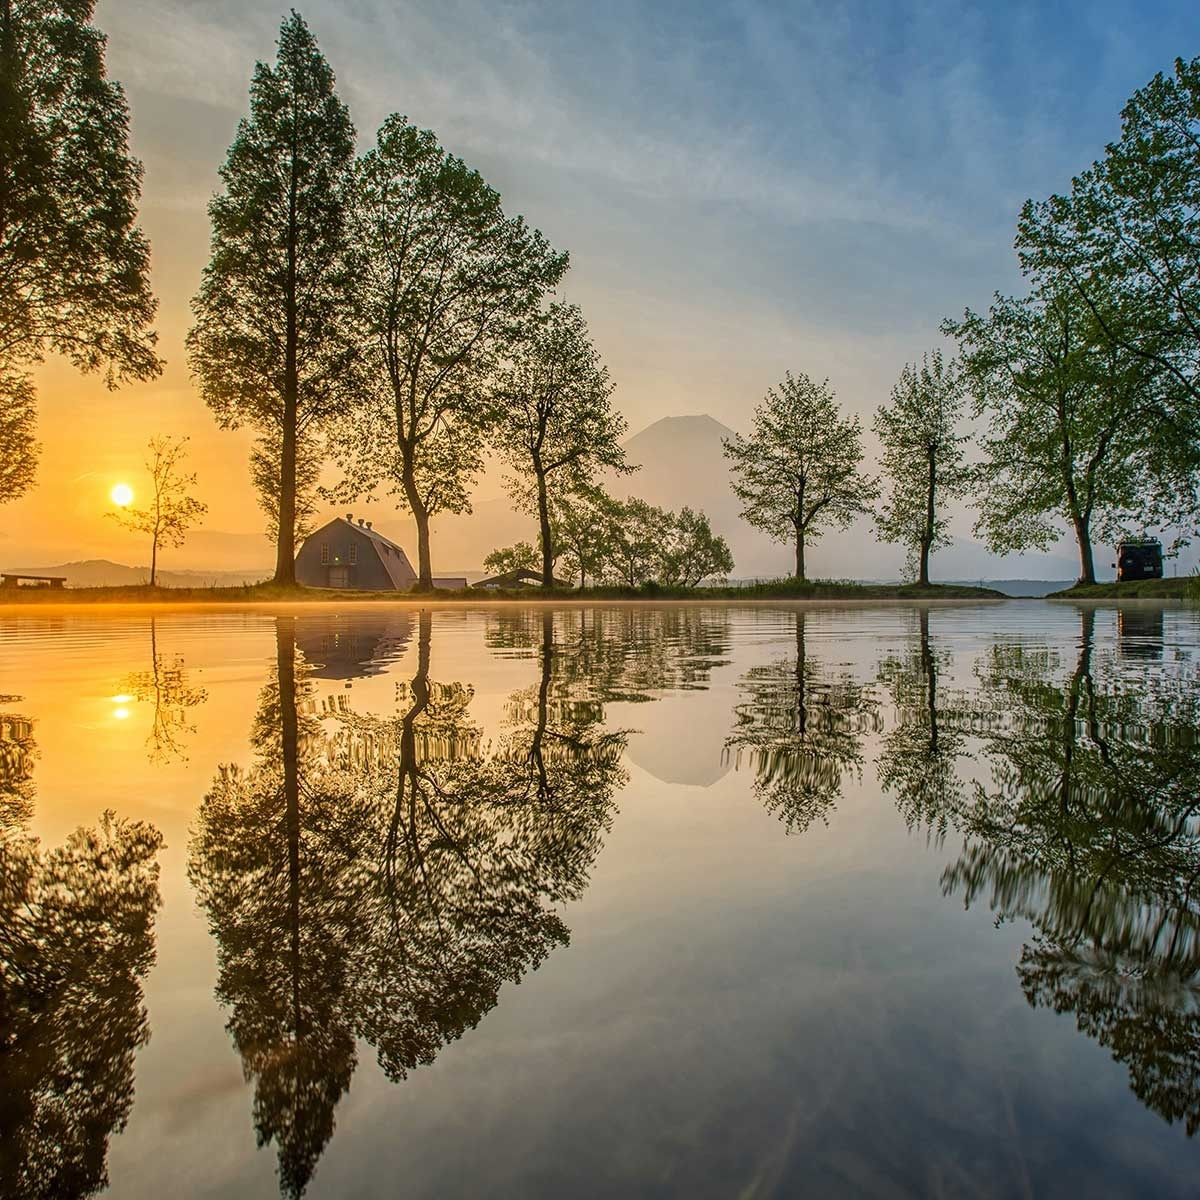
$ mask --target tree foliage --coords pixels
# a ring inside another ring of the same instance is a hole
[[[541,564],[541,556],[538,548],[527,542],[521,541],[507,547],[498,548],[487,555],[484,560],[484,568],[489,574],[498,575],[520,570],[537,571]]]
[[[103,370],[107,384],[153,378],[161,369],[150,324],[157,308],[149,287],[149,245],[135,221],[143,168],[128,152],[128,109],[122,87],[105,76],[105,36],[90,23],[95,4],[87,0],[0,0],[0,407],[0,502],[18,495],[32,483],[35,458],[32,418],[34,392],[27,368],[51,352],[61,353],[82,371]]]
[[[107,1187],[106,1155],[110,1136],[123,1130],[133,1104],[135,1055],[150,1037],[141,983],[155,960],[153,918],[160,903],[157,857],[163,839],[152,826],[122,821],[107,812],[96,829],[79,828],[61,847],[44,851],[34,838],[16,832],[0,839],[0,1083],[4,1099],[0,1125],[0,1195],[45,1200],[92,1195]]]
[[[493,389],[494,414],[491,431],[494,446],[516,475],[509,483],[513,495],[530,506],[538,517],[543,579],[550,582],[555,558],[551,492],[564,479],[569,493],[592,485],[598,470],[632,473],[620,443],[628,424],[611,405],[613,385],[589,336],[582,313],[576,305],[552,304],[545,314],[532,321],[508,363],[501,369]]]
[[[1092,542],[1097,534],[1114,541],[1129,528],[1140,528],[1169,516],[1179,500],[1178,475],[1161,453],[1162,375],[1155,364],[1105,337],[1091,306],[1068,288],[1019,300],[998,296],[985,317],[967,310],[961,322],[946,322],[944,328],[960,341],[963,366],[976,415],[988,418],[982,441],[979,531],[994,553],[1048,547],[1061,536],[1060,520],[1074,531],[1079,553],[1081,582],[1095,582]],[[1110,326],[1124,320],[1115,307],[1107,315]]]
[[[1200,356],[1200,122],[1200,57],[1190,60],[1176,59],[1173,76],[1160,73],[1133,95],[1123,110],[1121,137],[1107,147],[1103,157],[1074,179],[1069,193],[1026,203],[1021,212],[1016,245],[1024,269],[1037,280],[1063,279],[1090,310],[1109,341],[1126,352],[1155,365],[1171,377],[1190,410],[1187,420],[1193,423],[1200,392],[1196,371]],[[1110,321],[1115,296],[1122,321]]]
[[[752,434],[724,440],[725,453],[732,463],[734,492],[743,505],[742,518],[777,541],[795,544],[795,578],[805,580],[805,545],[820,537],[827,526],[847,526],[858,514],[867,511],[879,491],[875,480],[862,474],[861,426],[858,418],[842,419],[828,379],[818,384],[802,373],[795,377],[789,372],[778,388],[769,389],[763,402],[756,407]]]
[[[936,350],[919,364],[906,364],[891,392],[890,404],[876,411],[873,427],[883,446],[882,473],[889,489],[875,520],[881,540],[900,543],[908,550],[908,567],[921,584],[928,584],[930,552],[949,543],[945,502],[966,495],[972,477],[964,462],[963,444],[967,439],[959,431],[962,409],[962,385],[955,364],[946,364],[940,351]]]
[[[207,506],[188,493],[196,485],[196,474],[183,472],[182,465],[188,438],[173,439],[160,434],[150,439],[145,467],[151,478],[152,498],[146,506],[121,509],[108,515],[127,528],[151,536],[150,586],[156,586],[157,562],[160,546],[181,546],[190,530],[207,511]]]
[[[278,472],[254,468],[256,485],[269,487],[276,531],[276,583],[294,583],[297,468],[334,415],[343,412],[354,387],[356,350],[351,335],[351,279],[347,269],[346,194],[353,159],[354,133],[348,111],[334,92],[334,75],[302,18],[294,12],[281,24],[276,65],[256,63],[250,90],[250,113],[241,122],[220,174],[225,190],[210,202],[211,256],[193,305],[196,321],[188,336],[189,357],[205,399],[223,428],[251,425],[260,435],[257,452],[278,451]]]
[[[384,483],[401,496],[417,523],[418,590],[432,590],[429,518],[440,512],[469,512],[469,487],[482,464],[483,433],[488,420],[487,381],[499,355],[511,345],[521,325],[566,271],[567,256],[555,253],[539,232],[504,214],[498,193],[475,171],[441,148],[432,132],[419,130],[394,114],[379,129],[375,147],[357,162],[353,216],[358,334],[368,376],[356,401],[353,420],[340,426],[332,446],[345,475],[342,497],[361,495]]]
[[[36,397],[32,382],[27,374],[0,369],[0,504],[15,499],[26,493],[33,484],[40,448],[36,438]]]

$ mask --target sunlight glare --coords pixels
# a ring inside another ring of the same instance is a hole
[[[132,502],[134,495],[132,488],[127,483],[119,483],[113,486],[110,495],[112,502],[119,507],[126,507]]]

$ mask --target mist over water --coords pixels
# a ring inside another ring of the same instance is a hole
[[[3,1019],[0,1196],[660,1196],[1193,1195],[1200,1121],[1200,619],[1195,609],[1140,602],[1105,607],[1026,601],[980,605],[310,606],[279,611],[0,612],[0,1003]]]

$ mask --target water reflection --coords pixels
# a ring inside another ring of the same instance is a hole
[[[294,618],[278,618],[276,678],[263,690],[252,738],[257,757],[249,770],[223,767],[203,801],[189,870],[219,949],[218,997],[231,1011],[228,1028],[255,1089],[254,1119],[260,1143],[277,1145],[281,1191],[301,1195],[334,1128],[334,1111],[356,1068],[355,1038],[371,1044],[387,1077],[398,1080],[476,1023],[496,1003],[501,984],[517,980],[569,937],[559,907],[580,895],[610,819],[613,794],[625,778],[620,762],[624,735],[604,731],[600,707],[574,696],[569,657],[557,654],[549,611],[541,627],[539,683],[511,697],[509,723],[497,746],[485,746],[469,713],[470,687],[431,679],[431,616],[419,615],[416,674],[400,691],[400,715],[390,719],[355,713],[343,702],[321,711],[297,648]]]
[[[945,833],[951,815],[961,808],[962,786],[957,763],[965,751],[960,711],[939,696],[939,676],[951,665],[949,651],[935,649],[930,636],[930,611],[924,606],[916,614],[916,630],[906,654],[886,659],[880,667],[880,678],[890,693],[894,713],[892,725],[882,740],[877,763],[878,778],[885,793],[893,795],[898,809],[909,826],[925,826],[940,836]]]
[[[1107,1048],[1128,1070],[1134,1094],[1168,1121],[1182,1120],[1190,1135],[1200,1128],[1200,877],[1200,750],[1197,681],[1180,673],[1142,676],[1135,688],[1108,666],[1095,669],[1095,611],[1081,611],[1078,652],[1070,675],[1061,683],[1055,654],[1014,646],[994,648],[981,672],[977,704],[1004,718],[982,741],[991,777],[964,799],[960,791],[929,787],[918,800],[927,821],[953,823],[965,837],[962,853],[943,875],[943,890],[971,905],[984,898],[1000,920],[1025,919],[1036,931],[1021,953],[1017,974],[1029,1004],[1074,1014],[1079,1029]]]
[[[789,833],[801,833],[818,819],[826,822],[840,795],[844,778],[862,775],[864,733],[881,729],[878,700],[870,686],[857,682],[849,671],[827,672],[807,647],[806,631],[807,614],[801,609],[794,614],[794,655],[749,670],[738,684],[743,697],[734,711],[734,727],[726,742],[726,752],[732,751],[739,766],[744,752],[754,773],[754,796],[783,820]]]
[[[154,960],[153,920],[159,902],[157,855],[162,839],[153,826],[105,814],[96,828],[76,830],[60,848],[45,850],[22,829],[32,813],[32,735],[30,722],[7,714],[0,718],[0,788],[5,802],[5,827],[0,832],[0,1196],[50,1199],[90,1196],[106,1188],[109,1137],[124,1128],[132,1106],[135,1052],[149,1040],[149,1027],[142,1001],[142,981]]]
[[[146,741],[147,756],[151,762],[164,763],[173,760],[186,761],[185,743],[187,736],[196,732],[196,727],[189,717],[189,710],[205,702],[208,691],[192,684],[182,655],[175,654],[169,658],[159,652],[156,617],[149,620],[150,669],[127,674],[122,684],[122,691],[129,693],[140,703],[147,702],[153,705],[153,715]]]
[[[32,818],[35,795],[33,776],[33,764],[37,753],[32,720],[18,712],[1,710],[20,701],[20,697],[0,695],[0,796],[0,836],[24,826]]]

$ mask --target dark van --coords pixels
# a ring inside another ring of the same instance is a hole
[[[1161,543],[1157,540],[1149,539],[1121,541],[1117,548],[1117,582],[1147,579],[1163,578],[1163,559]]]

